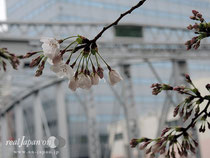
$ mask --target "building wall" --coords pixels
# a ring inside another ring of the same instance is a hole
[[[74,22],[78,21],[82,22],[86,21],[93,22],[93,21],[100,22],[111,22],[123,12],[138,2],[137,0],[129,0],[131,1],[123,0],[119,1],[103,0],[38,0],[7,0],[7,15],[9,20],[34,21],[69,21]],[[210,12],[208,9],[210,6],[210,2],[206,0],[158,0],[150,0],[145,3],[142,7],[136,10],[133,14],[126,17],[122,22],[143,24],[164,25],[184,27],[190,22],[188,18],[191,14],[191,9],[196,9],[202,12],[208,20],[210,17]]]

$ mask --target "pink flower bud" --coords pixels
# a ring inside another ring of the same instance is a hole
[[[195,148],[191,145],[193,144],[190,144],[190,151],[195,154],[196,154]]]
[[[180,108],[179,104],[174,110],[173,116],[176,117],[179,111],[179,106]]]
[[[189,50],[193,47],[190,45],[189,45],[187,46],[187,50]]]
[[[165,153],[165,150],[166,146],[162,146],[164,147],[161,147],[160,152],[161,155]]]
[[[165,135],[169,130],[170,130],[172,129],[168,127],[164,129],[161,134],[161,137]]]
[[[196,42],[198,37],[193,37],[191,40],[191,45],[192,45]]]
[[[181,118],[182,116],[183,118],[184,113],[184,109],[183,107],[179,114]]]
[[[153,153],[157,153],[160,149],[160,146],[157,142],[154,146],[153,144],[152,151]]]
[[[197,141],[193,139],[193,144],[194,142],[195,147],[198,147],[198,142]]]
[[[122,80],[123,80],[120,74],[115,70],[111,70],[110,72],[109,70],[109,80],[111,85],[114,85]]]
[[[148,148],[145,153],[148,154],[151,152],[152,146]]]
[[[131,147],[131,148],[135,148],[139,143],[139,139],[132,139],[130,143]]]
[[[194,16],[190,16],[190,19],[195,20],[196,20],[196,17]]]
[[[76,60],[74,63],[70,65],[72,69],[73,69],[76,64]]]
[[[204,22],[204,18],[200,18],[200,21],[203,22]]]
[[[198,13],[196,16],[199,18],[202,18],[202,14]]]
[[[69,82],[69,87],[72,91],[76,91],[76,90],[78,87],[78,82],[77,78],[73,77]]]
[[[191,24],[187,27],[187,29],[192,30],[193,28]]]
[[[38,66],[38,70],[36,71],[35,76],[37,77],[41,76],[45,65],[46,60],[42,60],[41,64]]]
[[[29,66],[31,67],[35,67],[35,66],[39,65],[39,64],[41,61],[43,57],[41,56],[36,57],[38,58],[32,59],[32,60]]]
[[[196,16],[199,12],[195,10],[192,10],[192,13]]]
[[[185,77],[188,82],[191,82],[191,78],[190,78],[189,74],[185,74]]]
[[[210,84],[207,84],[206,87],[207,90],[210,90]]]
[[[99,81],[99,77],[97,73],[93,74],[89,77],[91,77],[91,81],[92,85],[98,85]]]
[[[28,58],[38,53],[39,52],[29,52],[22,58]]]
[[[196,22],[193,26],[193,28],[197,30],[199,27],[199,26]]]
[[[104,77],[103,72],[104,71],[102,67],[101,69],[100,65],[97,70],[97,72],[98,76],[102,79]]]
[[[150,141],[146,142],[141,143],[141,144],[139,148],[141,150],[145,149],[146,148],[149,143],[150,145]]]
[[[191,40],[189,40],[185,42],[185,45],[191,45]]]
[[[78,79],[79,77],[78,82],[78,87],[82,88],[83,89],[87,89],[87,90],[91,88],[92,85],[90,77],[82,73],[80,75],[79,73]]]
[[[196,42],[196,43],[193,47],[194,49],[198,49],[200,46],[200,41]]]
[[[2,62],[3,68],[3,70],[6,71],[6,62],[4,61]]]
[[[153,88],[152,94],[154,95],[158,95],[161,91],[161,88]]]

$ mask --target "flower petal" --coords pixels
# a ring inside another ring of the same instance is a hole
[[[69,82],[69,87],[72,91],[76,91],[76,90],[78,87],[78,80],[77,80],[73,77]]]
[[[90,89],[92,85],[91,80],[90,78],[82,73],[82,74],[79,75],[78,86],[83,89]]]
[[[91,81],[92,85],[98,85],[99,81],[99,77],[97,73],[96,73],[92,75],[91,76]]]
[[[74,73],[72,68],[68,65],[63,63],[58,63],[60,64],[52,65],[50,69],[54,72],[55,72],[57,76],[61,78],[66,77],[70,79],[73,77]]]
[[[123,79],[119,73],[115,70],[111,70],[110,72],[109,70],[109,76],[110,84],[113,85],[114,85],[122,80],[123,80]]]
[[[60,45],[56,39],[52,38],[42,37],[40,41],[43,42],[42,46],[45,57],[46,56],[51,59],[52,59],[60,53]]]

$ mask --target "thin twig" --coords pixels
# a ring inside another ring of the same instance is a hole
[[[143,5],[146,0],[143,0],[139,1],[136,5],[132,7],[128,10],[120,15],[118,19],[117,19],[112,23],[109,25],[105,27],[91,40],[86,44],[78,46],[75,48],[75,53],[78,49],[79,50],[85,47],[90,45],[91,44],[96,42],[102,35],[106,30],[113,26],[117,25],[122,18],[128,14],[130,14],[136,9]]]
[[[120,15],[115,21],[107,26],[103,27],[103,29],[91,40],[85,38],[85,41],[84,38],[80,37],[82,41],[77,43],[78,46],[77,46],[72,49],[67,49],[75,42],[77,42],[77,40],[71,43],[64,49],[60,51],[60,55],[62,56],[67,52],[71,52],[71,55],[84,48],[85,50],[85,48],[90,49],[90,47],[91,45],[96,43],[97,40],[101,37],[104,32],[113,26],[117,25],[122,18],[129,14],[130,14],[136,9],[143,5],[146,0],[140,0],[136,5],[132,7],[128,10],[125,12],[121,14]],[[73,37],[78,37],[76,36],[70,36],[72,37],[68,37],[62,40],[61,39],[59,43],[62,43],[63,41]],[[71,62],[69,61],[71,60],[67,60],[67,63]],[[108,64],[104,61],[108,67],[109,68]],[[99,55],[101,58],[100,54]],[[22,59],[22,56],[21,57]],[[102,59],[103,61],[103,58]],[[73,65],[72,66],[73,68]],[[79,66],[78,67],[79,69]]]
[[[133,13],[131,12],[143,5],[146,0],[142,0],[140,1],[139,1],[136,5],[132,7],[127,11],[121,14],[118,19],[111,24],[103,28],[101,32],[98,33],[98,36],[97,34],[93,40],[91,40],[91,43],[96,42],[102,35],[106,30],[113,26],[117,25],[122,18],[128,14],[129,14]]]

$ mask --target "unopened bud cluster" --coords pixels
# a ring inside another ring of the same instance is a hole
[[[160,84],[158,83],[152,84],[151,88],[153,88],[153,95],[156,95],[163,91],[173,91],[177,92],[182,95],[185,95],[185,99],[181,103],[175,107],[173,115],[175,117],[178,115],[184,122],[190,118],[192,119],[190,123],[187,127],[168,127],[163,130],[160,137],[156,139],[143,138],[139,139],[135,139],[131,140],[130,144],[132,148],[136,147],[138,144],[140,151],[144,149],[146,154],[150,154],[150,158],[156,157],[156,155],[165,155],[166,158],[175,158],[178,151],[179,157],[187,157],[191,151],[191,153],[195,154],[198,144],[196,140],[187,132],[190,128],[194,128],[197,123],[200,122],[199,132],[205,132],[207,126],[210,130],[210,122],[208,122],[207,118],[210,117],[210,113],[208,110],[210,103],[210,95],[205,95],[207,96],[202,97],[198,89],[196,88],[188,74],[186,74],[185,77],[186,82],[191,86],[190,88],[185,86],[179,86],[173,87],[169,85],[165,84]],[[206,107],[201,111],[200,106],[205,100],[208,101]],[[206,84],[206,89],[210,91],[210,84]]]
[[[152,94],[154,95],[158,95],[161,91],[166,90],[166,91],[169,90],[173,90],[173,87],[169,85],[165,84],[154,83],[156,84],[152,84],[151,87],[152,88],[153,88]]]
[[[190,19],[193,19],[191,20],[198,21],[193,25],[190,24],[187,28],[189,30],[194,30],[195,34],[196,34],[198,35],[194,37],[190,40],[185,43],[185,44],[187,48],[187,50],[192,49],[190,48],[198,49],[200,45],[201,40],[205,38],[210,36],[210,23],[207,23],[204,19],[202,15],[202,14],[195,10],[192,10],[193,16],[190,16]]]
[[[59,40],[57,40],[54,38],[43,38],[41,39],[43,51],[34,52],[28,53],[21,58],[28,58],[32,56],[37,56],[30,62],[30,67],[38,66],[35,76],[41,76],[44,69],[46,61],[51,65],[50,69],[57,74],[58,77],[67,77],[69,80],[69,87],[72,91],[76,91],[77,88],[90,89],[94,85],[98,85],[100,79],[104,78],[104,70],[101,66],[100,61],[103,61],[109,71],[109,80],[111,85],[114,85],[122,80],[122,78],[118,72],[110,67],[100,54],[96,43],[82,36],[78,35],[79,36],[74,36]],[[67,45],[64,49],[60,49],[60,44],[70,38],[75,38],[75,40]],[[66,52],[69,52],[67,60],[64,63],[64,57],[63,57]],[[73,54],[75,56],[74,61],[72,58]]]
[[[2,68],[5,72],[7,68],[6,69],[7,63],[10,63],[14,70],[15,69],[16,69],[16,71],[19,64],[20,63],[18,58],[15,54],[11,53],[6,49],[8,48],[0,48],[0,71]]]
[[[178,154],[182,157],[186,157],[190,154],[188,153],[191,152],[195,154],[195,149],[198,145],[197,141],[192,138],[186,131],[185,133],[185,129],[181,127],[166,127],[162,132],[160,137],[156,139],[143,138],[139,139],[132,139],[130,143],[131,147],[136,147],[138,144],[140,150],[145,150],[145,153],[150,155],[150,158],[155,158],[157,154],[158,155],[163,155],[167,158],[176,158],[176,153],[178,150]],[[179,134],[183,134],[181,138],[176,137],[178,136],[181,135]]]

